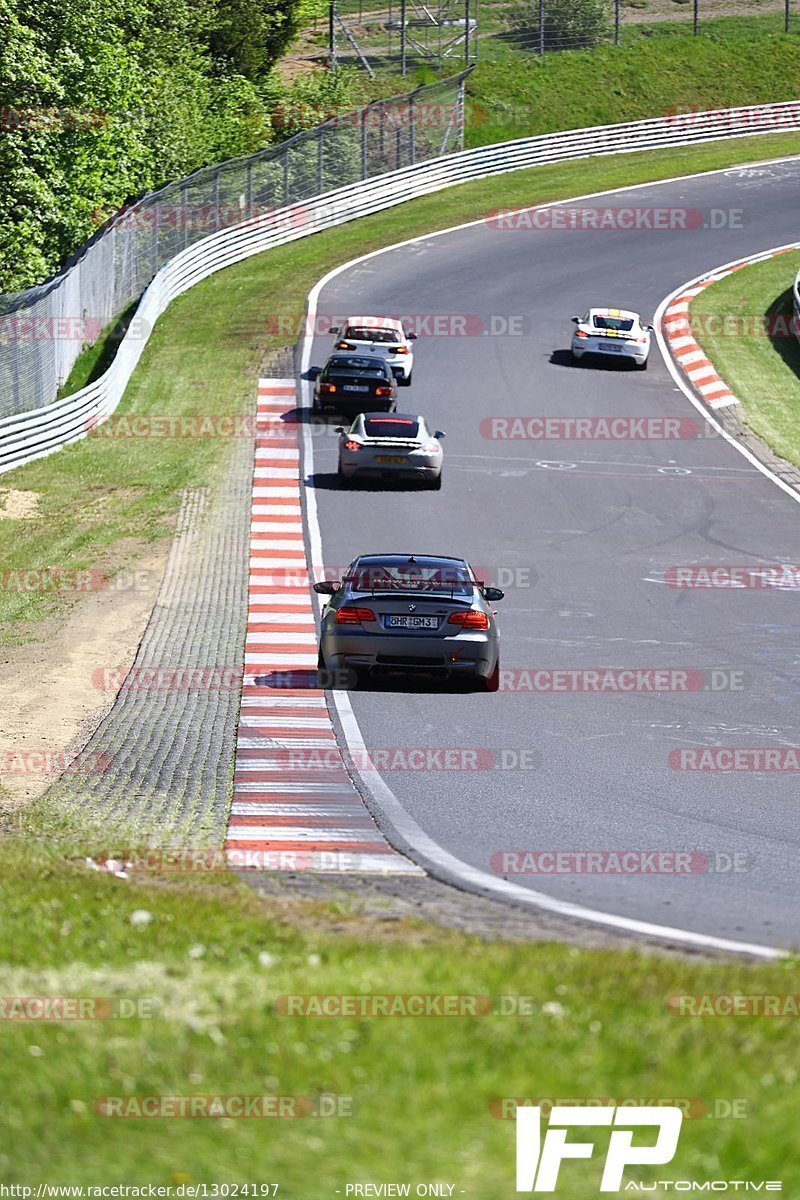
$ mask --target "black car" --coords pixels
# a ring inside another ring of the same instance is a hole
[[[317,378],[314,391],[313,407],[316,412],[337,412],[354,414],[364,411],[395,411],[397,403],[397,384],[391,368],[382,360],[377,358],[337,353],[330,357]]]

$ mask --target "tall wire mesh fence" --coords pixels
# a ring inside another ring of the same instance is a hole
[[[334,17],[325,28],[320,20],[314,30],[323,58],[342,65],[356,65],[377,72],[385,68],[402,71],[425,64],[445,71],[460,59],[465,65],[492,58],[494,44],[505,43],[540,54],[558,50],[587,48],[604,43],[620,43],[638,31],[653,35],[671,31],[701,35],[711,33],[719,19],[737,18],[750,26],[742,31],[775,34],[800,32],[800,8],[796,0],[479,0],[337,0],[332,9]]]
[[[266,227],[301,226],[307,219],[299,202],[341,187],[456,150],[463,147],[464,82],[467,72],[421,87],[407,95],[376,102],[356,112],[335,115],[319,126],[251,156],[202,169],[147,196],[118,213],[96,233],[50,281],[13,295],[0,295],[0,418],[42,408],[54,401],[80,353],[139,298],[157,271],[180,251],[220,229],[246,221],[257,221]]]

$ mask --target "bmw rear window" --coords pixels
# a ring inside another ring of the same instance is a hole
[[[382,378],[388,377],[389,369],[381,361],[360,357],[339,357],[329,362],[328,369],[330,373],[349,373],[353,371],[367,371]]]
[[[474,585],[465,566],[456,563],[448,564],[427,560],[418,560],[414,563],[401,562],[381,563],[376,561],[359,563],[345,580],[353,591],[451,595],[463,598],[472,598]]]
[[[344,335],[345,339],[383,344],[388,343],[398,343],[401,339],[400,331],[374,327],[348,326]]]
[[[366,436],[374,438],[417,439],[419,426],[418,420],[411,418],[379,417],[368,417],[364,422]]]

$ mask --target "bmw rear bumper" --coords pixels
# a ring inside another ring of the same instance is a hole
[[[442,676],[468,676],[485,678],[492,674],[498,658],[498,639],[480,633],[460,634],[445,638],[387,635],[354,629],[323,633],[321,645],[326,667],[331,672],[353,668],[374,673],[432,674]]]

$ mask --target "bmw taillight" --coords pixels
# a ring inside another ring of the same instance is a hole
[[[328,383],[322,383],[320,386],[320,392],[327,394],[331,394],[336,392],[336,385]]]
[[[345,341],[340,341],[336,344],[335,348],[339,350],[355,350],[356,346],[352,343]]]
[[[408,347],[404,346],[397,346],[391,348],[393,353],[402,355],[410,353]]]
[[[358,625],[366,621],[375,621],[375,613],[371,609],[349,605],[345,605],[338,609],[336,613],[336,623],[346,625]]]
[[[391,387],[385,386],[378,386],[375,390],[375,396],[389,396],[393,393]]]
[[[362,447],[360,443],[350,440],[345,443],[345,449],[352,451],[359,451]]]
[[[576,329],[575,336],[579,338],[588,338],[589,334],[585,331],[580,329]]]
[[[448,619],[448,623],[460,626],[465,629],[489,629],[489,620],[487,614],[477,608],[465,611],[455,612],[450,615]]]
[[[430,454],[436,454],[440,449],[439,442],[436,440],[431,440],[424,445],[421,449],[423,453]]]

